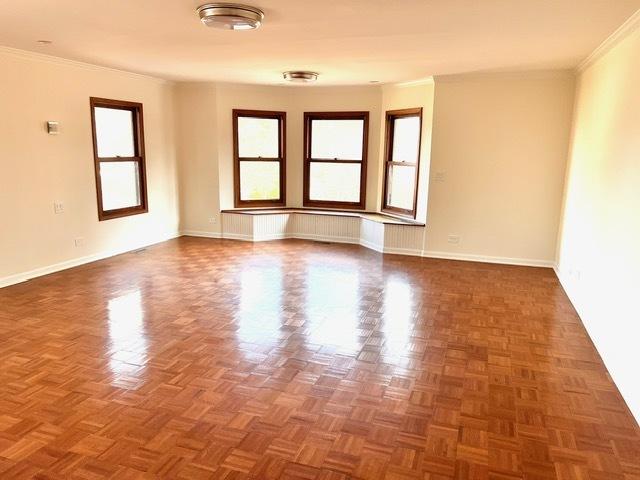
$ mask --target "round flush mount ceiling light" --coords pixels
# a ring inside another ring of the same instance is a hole
[[[196,9],[203,24],[209,27],[231,30],[248,30],[258,28],[264,18],[264,14],[260,9],[250,6],[240,4],[228,3],[205,3]]]
[[[318,73],[314,72],[306,71],[287,71],[289,72],[284,72],[283,76],[285,80],[292,82],[301,83],[306,83],[316,81],[318,77]]]

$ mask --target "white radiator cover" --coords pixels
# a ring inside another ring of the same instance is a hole
[[[222,238],[251,241],[263,241],[292,238],[326,241],[340,243],[359,244],[379,252],[421,256],[422,252],[423,239],[426,227],[417,225],[391,225],[364,218],[348,216],[317,215],[306,213],[283,213],[264,215],[252,215],[222,212]]]

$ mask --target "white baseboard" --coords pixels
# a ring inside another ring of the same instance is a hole
[[[410,256],[418,256],[418,257],[422,256],[422,251],[418,249],[393,248],[385,247],[382,253],[389,254],[401,255]]]
[[[553,268],[556,262],[549,260],[528,259],[518,258],[488,256],[472,254],[455,253],[436,251],[422,251],[422,257],[452,260],[456,260],[489,263],[524,266]]]
[[[339,243],[350,244],[359,244],[359,238],[348,237],[334,236],[311,234],[306,234],[294,233],[292,234],[288,234],[288,238],[294,238],[299,239],[316,241],[323,242]]]
[[[60,271],[107,258],[136,250],[169,240],[181,236],[177,231],[161,237],[150,242],[144,242],[133,244],[123,248],[109,250],[89,255],[68,260],[54,264],[0,278],[0,288],[24,282],[28,280]]]
[[[365,247],[366,248],[373,250],[380,253],[384,253],[383,248],[381,245],[361,239],[359,242],[360,245]]]
[[[254,240],[252,236],[243,234],[225,233],[223,232],[219,238],[226,239],[234,240],[245,241],[253,242]]]
[[[287,234],[277,233],[273,234],[268,234],[262,235],[255,237],[252,239],[248,236],[247,235],[247,240],[254,240],[252,241],[259,242],[267,241],[280,240],[290,238],[297,238],[291,236]]]
[[[557,277],[561,284],[562,284],[562,280],[561,275],[558,264],[556,263],[554,263],[553,267],[552,267]]]
[[[197,231],[195,230],[187,230],[183,231],[180,231],[180,236],[189,236],[209,238],[222,238],[222,234],[218,232]]]

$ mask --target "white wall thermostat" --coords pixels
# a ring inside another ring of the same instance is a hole
[[[57,135],[59,132],[59,122],[55,121],[47,121],[47,130],[48,134],[53,135]]]

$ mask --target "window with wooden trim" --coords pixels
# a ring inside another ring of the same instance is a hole
[[[234,207],[263,206],[284,206],[286,201],[286,112],[247,110],[235,110],[233,112],[234,183]]]
[[[142,103],[139,103],[91,97],[90,101],[98,213],[100,221],[148,212]]]
[[[305,112],[304,117],[304,170],[303,205],[325,208],[343,208],[364,209],[366,197],[366,171],[368,140],[368,128],[369,112]]]
[[[421,131],[422,108],[386,111],[385,172],[382,211],[415,218],[416,214],[418,184]]]

